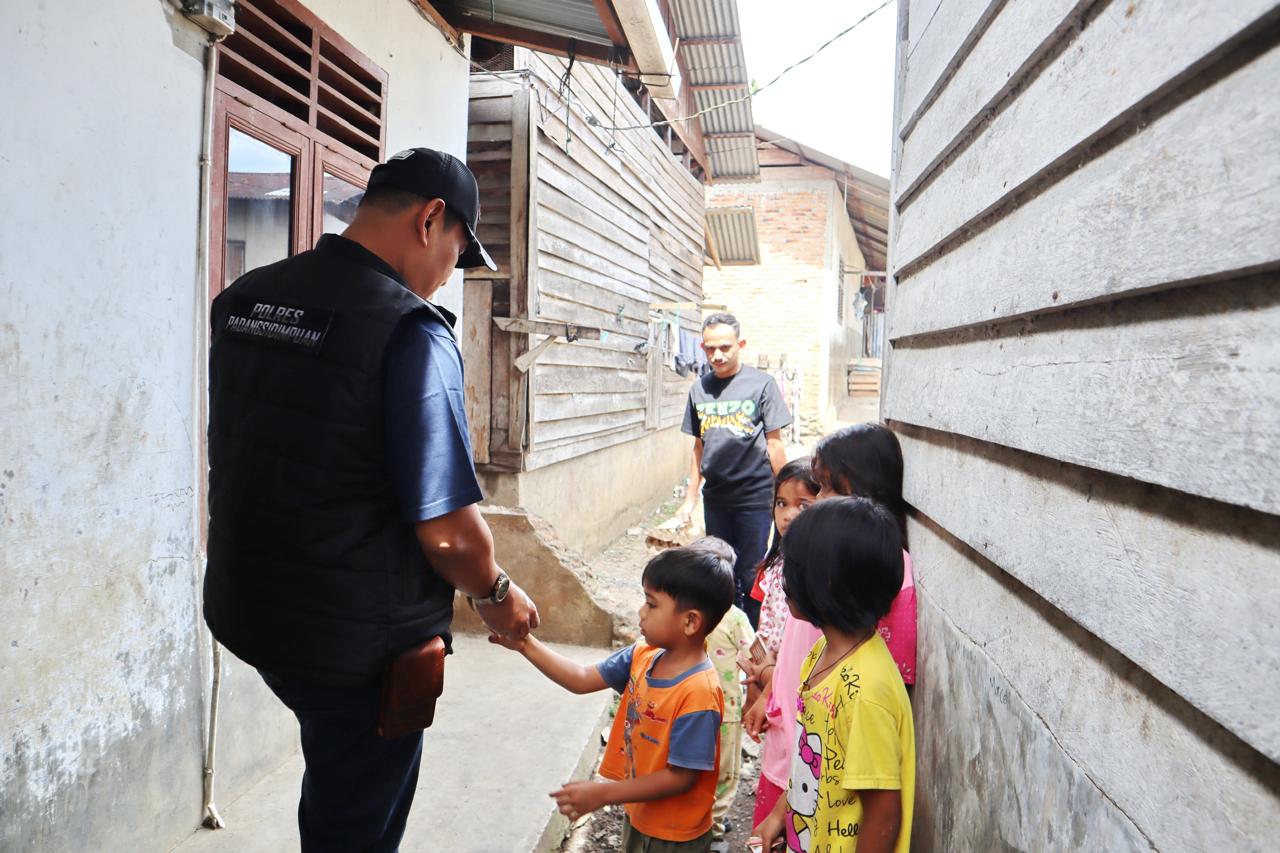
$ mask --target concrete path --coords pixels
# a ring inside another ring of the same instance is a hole
[[[613,695],[610,691],[577,697],[545,679],[519,655],[490,645],[483,638],[459,635],[455,640],[455,653],[447,662],[445,695],[437,709],[435,724],[426,734],[418,791],[401,851],[405,853],[517,853],[556,850],[568,826],[547,794],[569,779],[584,778],[592,769],[600,744],[599,736]],[[176,848],[176,853],[278,853],[298,850],[296,811],[303,765],[300,753],[234,802],[218,804],[227,827],[219,831],[200,830]],[[603,659],[609,651],[557,645],[560,652],[584,663]]]

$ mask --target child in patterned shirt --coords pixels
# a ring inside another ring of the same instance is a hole
[[[756,635],[745,612],[735,606],[730,608],[718,625],[707,637],[707,651],[717,672],[724,697],[724,713],[720,729],[719,771],[713,810],[712,850],[723,849],[723,840],[729,829],[725,818],[735,797],[741,773],[742,721],[744,694],[739,660],[748,657]],[[736,554],[728,544],[718,539],[709,537],[692,542],[689,547],[710,550],[730,565],[736,562]]]
[[[784,464],[775,478],[773,508],[774,530],[770,548],[757,570],[757,578],[751,593],[752,598],[761,602],[758,635],[767,653],[775,658],[781,645],[783,629],[789,613],[782,587],[782,539],[794,518],[806,507],[816,501],[820,488],[813,475],[809,457],[801,457]]]

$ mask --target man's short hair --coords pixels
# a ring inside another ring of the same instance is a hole
[[[374,208],[391,213],[399,212],[411,207],[423,204],[428,200],[415,193],[389,185],[380,185],[367,189],[360,201],[358,207],[363,208]]]
[[[717,325],[727,325],[732,327],[735,331],[735,335],[741,336],[741,328],[740,323],[736,317],[729,313],[721,312],[712,314],[705,319],[702,326],[703,331],[712,326]]]
[[[670,595],[681,610],[697,610],[704,616],[704,636],[714,630],[734,603],[736,591],[732,560],[727,557],[734,552],[723,542],[724,548],[714,547],[704,540],[696,545],[667,549],[649,561],[642,574],[642,584],[648,589]]]
[[[429,199],[412,192],[388,185],[378,185],[367,190],[358,204],[358,208],[372,208],[388,213],[400,213],[411,208],[425,204]],[[445,208],[445,227],[451,227],[462,220],[450,210]]]

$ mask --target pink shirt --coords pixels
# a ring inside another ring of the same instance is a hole
[[[899,593],[895,598],[888,613],[878,624],[878,631],[884,639],[906,685],[914,685],[916,676],[917,611],[911,555],[904,551],[904,565],[903,584]]]
[[[783,631],[769,699],[766,706],[768,727],[762,752],[761,772],[774,784],[785,789],[789,781],[791,765],[791,752],[797,740],[795,732],[796,718],[795,698],[799,689],[801,664],[822,634],[820,629],[805,621],[788,615]],[[916,671],[916,605],[912,560],[905,550],[903,585],[888,614],[880,621],[878,628],[906,684],[914,684]]]

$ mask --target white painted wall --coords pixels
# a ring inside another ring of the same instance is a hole
[[[201,668],[197,628],[193,441],[200,431],[192,419],[197,195],[202,67],[197,33],[154,0],[109,4],[7,4],[0,49],[9,59],[0,86],[7,119],[0,140],[0,178],[12,211],[0,233],[0,508],[0,683],[4,684],[0,722],[0,849],[127,849],[130,839],[176,840],[179,828],[195,826],[200,806]]]
[[[469,64],[409,0],[304,0],[308,8],[388,73],[386,151],[388,156],[404,148],[423,146],[442,150],[466,160]],[[433,300],[461,317],[463,280],[459,271]]]
[[[165,849],[198,826],[209,643],[199,614],[199,517],[194,495],[203,464],[198,403],[206,391],[197,362],[206,307],[197,293],[196,251],[203,35],[160,0],[119,0],[109,4],[6,4],[0,47],[8,61],[0,91],[6,114],[0,145],[0,179],[12,211],[0,236],[0,685],[0,849],[67,850]],[[467,64],[406,0],[351,2],[317,0],[310,5],[324,20],[389,71],[388,150],[423,144],[466,155]],[[229,798],[291,749],[293,724],[250,671],[230,662],[220,737],[220,792]],[[461,310],[461,276],[442,293],[446,306]]]

